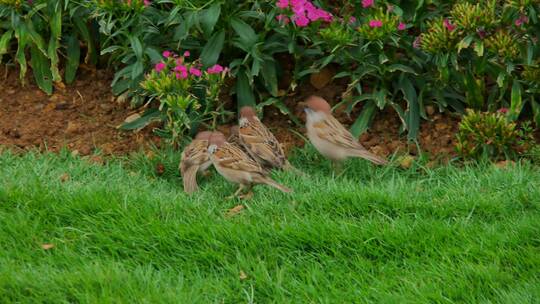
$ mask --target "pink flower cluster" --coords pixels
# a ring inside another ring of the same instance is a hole
[[[281,9],[285,9],[290,8],[294,14],[291,18],[294,23],[300,27],[305,27],[312,22],[316,21],[321,20],[325,22],[331,22],[333,18],[332,14],[328,12],[313,5],[311,1],[307,0],[277,0],[276,6]],[[283,21],[286,25],[291,20],[285,15],[281,14],[276,17],[278,21]]]
[[[171,71],[174,72],[177,79],[186,79],[190,75],[197,77],[201,77],[202,75],[201,64],[197,64],[194,66],[189,67],[184,64],[184,59],[191,55],[189,51],[185,51],[181,57],[170,51],[164,51],[162,54],[164,58],[168,59],[171,58],[175,58],[175,66]],[[205,70],[209,74],[217,74],[228,71],[227,69],[218,64],[217,64]],[[167,64],[164,62],[159,62],[154,66],[155,71],[159,73],[167,68]]]
[[[368,8],[374,6],[374,0],[362,0],[362,7],[364,8]]]
[[[143,2],[144,6],[148,7],[149,6],[151,5],[151,1],[149,0],[144,0]],[[127,5],[131,6],[132,2],[132,0],[126,0]]]
[[[519,27],[520,26],[529,22],[529,18],[525,15],[521,15],[516,21],[515,19],[515,25]]]
[[[449,19],[444,19],[443,24],[446,29],[451,32],[455,30],[456,28],[456,26],[450,23]]]

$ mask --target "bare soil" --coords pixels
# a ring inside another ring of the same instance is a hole
[[[112,94],[110,88],[112,77],[110,72],[87,67],[82,69],[75,83],[64,88],[56,88],[54,94],[49,96],[42,92],[29,78],[23,87],[18,78],[18,70],[10,69],[0,83],[0,89],[3,93],[0,97],[0,145],[22,150],[35,149],[57,151],[64,147],[79,155],[89,155],[99,151],[106,155],[120,155],[147,148],[151,145],[160,146],[161,140],[148,128],[137,133],[118,130],[117,126],[123,122],[126,117],[135,112],[126,102],[119,102]],[[417,146],[406,142],[406,134],[399,134],[401,123],[399,118],[395,112],[389,110],[377,114],[369,131],[362,135],[360,140],[367,148],[380,155],[388,156],[395,153],[418,155]],[[422,122],[419,141],[422,152],[426,152],[434,159],[448,159],[454,156],[454,143],[459,119],[434,111],[428,114],[430,120]],[[272,129],[288,151],[294,146],[304,146],[304,139],[298,134],[305,134],[305,130],[292,122],[288,116],[282,114],[274,107],[266,107],[263,121]],[[303,121],[303,113],[298,103],[313,94],[319,95],[330,101],[338,101],[347,84],[341,82],[331,83],[319,90],[306,81],[290,96],[285,97],[285,104]],[[348,125],[353,123],[361,108],[357,108],[350,116],[340,112],[336,114],[339,120]],[[230,125],[218,128],[226,133]]]

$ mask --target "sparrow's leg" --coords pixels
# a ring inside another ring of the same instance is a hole
[[[253,192],[252,190],[253,184],[248,184],[246,189],[248,190],[243,193],[243,194],[238,197],[241,199],[251,199],[253,196]]]
[[[239,184],[239,186],[236,192],[232,195],[227,197],[226,199],[232,199],[238,197],[238,196],[242,191],[245,187],[243,184]]]
[[[344,173],[343,163],[339,161],[332,161],[332,166],[334,170],[335,175],[338,176],[339,176]]]

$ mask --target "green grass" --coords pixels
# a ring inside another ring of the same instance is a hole
[[[76,302],[87,303],[250,303],[538,303],[540,298],[540,176],[538,168],[519,163],[515,168],[501,169],[489,165],[462,168],[448,167],[431,170],[419,166],[407,171],[389,168],[376,168],[360,160],[350,161],[344,176],[333,177],[329,164],[312,151],[297,152],[292,163],[309,173],[309,178],[276,172],[275,178],[296,191],[290,196],[268,187],[256,186],[254,199],[245,202],[246,209],[232,218],[223,215],[240,201],[223,199],[236,189],[216,174],[202,182],[202,191],[192,197],[184,196],[176,170],[177,155],[166,153],[151,162],[141,157],[112,161],[102,167],[66,155],[0,154],[0,303]],[[155,176],[154,164],[159,161],[165,162],[167,170],[162,177]],[[59,177],[68,172],[70,179],[63,183]],[[49,250],[41,249],[46,242],[56,246]],[[242,270],[248,279],[238,278]]]

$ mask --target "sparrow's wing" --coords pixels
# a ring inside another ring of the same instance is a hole
[[[319,137],[331,143],[344,148],[353,149],[358,149],[365,150],[365,149],[340,122],[331,115],[327,115],[325,119],[318,122],[313,125]]]
[[[238,147],[229,143],[227,143],[218,148],[214,154],[214,158],[218,163],[219,166],[229,169],[234,170],[246,172],[257,173],[263,174],[262,168],[244,152]]]
[[[273,134],[258,120],[251,120],[243,119],[240,125],[239,133],[242,144],[246,147],[246,149],[259,158],[271,164],[276,167],[282,167],[286,159],[284,152],[280,144]]]

